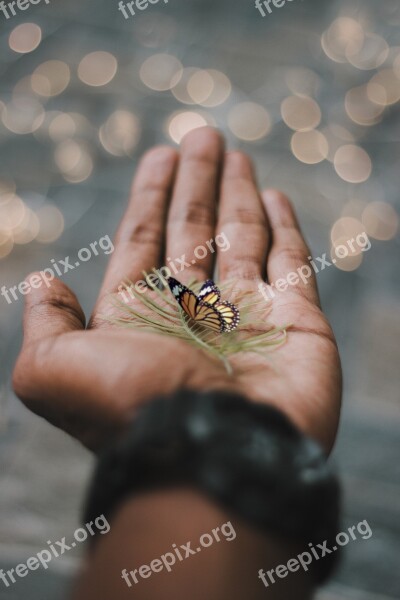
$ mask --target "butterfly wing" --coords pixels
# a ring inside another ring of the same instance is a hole
[[[206,327],[218,332],[222,333],[223,329],[223,319],[219,312],[216,310],[215,306],[203,302],[199,302],[194,320],[198,323]]]
[[[221,296],[220,291],[211,279],[206,281],[201,288],[198,297],[188,288],[172,277],[168,277],[168,284],[173,295],[181,307],[188,316],[197,323],[220,333],[234,330],[237,326],[239,322],[239,311],[236,306],[228,302],[219,302]]]
[[[171,291],[173,295],[181,307],[184,311],[190,318],[195,319],[198,303],[198,299],[196,295],[188,288],[175,279],[170,276],[167,281]]]
[[[212,280],[207,280],[202,286],[199,292],[198,297],[201,302],[207,303],[211,305],[214,305],[220,301],[221,295],[219,288],[215,284]]]
[[[237,326],[240,320],[239,311],[236,306],[228,302],[220,302],[221,294],[219,289],[212,280],[207,280],[200,289],[199,296],[199,300],[203,303],[213,306],[222,319],[222,325],[221,332],[226,332],[234,330]]]
[[[222,332],[229,332],[234,330],[238,325],[240,320],[240,316],[239,311],[235,305],[228,302],[223,302],[215,305],[215,310],[218,312],[222,319],[223,327]]]

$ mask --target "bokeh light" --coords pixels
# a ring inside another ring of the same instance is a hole
[[[1,115],[4,126],[13,133],[22,135],[35,132],[41,125],[44,119],[44,110],[42,105],[34,98],[26,96],[18,96],[5,106]]]
[[[118,67],[118,62],[114,55],[108,52],[102,51],[96,51],[88,54],[81,60],[78,66],[78,76],[81,81],[87,85],[94,87],[99,87],[108,84],[116,75]]]
[[[183,71],[180,85],[175,86],[173,92],[176,98],[187,104],[198,104],[204,107],[215,107],[225,102],[228,98],[231,92],[232,87],[230,81],[226,75],[220,71],[212,69],[200,69],[188,68]]]
[[[194,103],[200,104],[206,101],[210,96],[214,88],[214,81],[212,77],[207,70],[201,70],[201,69],[194,72],[189,79],[187,85],[187,91],[190,97]]]
[[[39,95],[45,97],[51,97],[60,95],[67,87],[70,81],[70,68],[65,62],[57,60],[49,60],[38,66],[33,73],[31,79],[31,85],[34,92]]]
[[[183,68],[181,62],[174,56],[167,54],[160,53],[147,58],[143,63],[140,70],[140,77],[143,83],[149,88],[155,91],[164,91],[169,90],[177,84],[182,76]]]
[[[316,101],[309,97],[303,96],[291,96],[284,99],[281,105],[281,114],[283,119],[287,126],[296,131],[307,131],[315,128],[320,124],[321,118],[321,111]]]
[[[25,76],[18,81],[13,88],[12,93],[12,99],[17,98],[21,96],[28,96],[32,95],[33,90],[32,89],[32,81],[31,76]]]
[[[291,150],[295,157],[300,161],[307,164],[316,164],[321,162],[327,158],[329,149],[328,143],[325,136],[320,131],[314,130],[309,131],[299,131],[293,134],[291,141]]]
[[[367,86],[364,85],[351,88],[346,94],[345,99],[345,109],[347,114],[352,121],[360,125],[367,126],[371,126],[377,124],[381,119],[384,109],[383,107],[378,105],[370,100],[367,94]]]
[[[47,204],[38,209],[36,214],[39,222],[39,230],[36,237],[37,241],[45,244],[54,242],[60,237],[64,229],[64,219],[60,210],[55,205]]]
[[[384,63],[389,53],[389,47],[385,40],[380,36],[376,34],[367,32],[365,34],[362,46],[357,53],[346,52],[346,57],[351,64],[357,68],[363,70],[370,70],[375,69]]]
[[[326,55],[332,60],[339,63],[344,63],[348,61],[350,57],[357,55],[361,51],[364,41],[364,32],[362,27],[358,21],[348,17],[338,17],[323,34],[321,38],[321,45]]]
[[[305,96],[312,96],[318,93],[321,83],[320,77],[312,70],[304,67],[298,67],[292,68],[286,70],[284,75],[286,83],[289,89],[293,94]]]
[[[363,260],[363,255],[361,252],[357,253],[353,253],[348,247],[346,238],[339,238],[336,242],[336,244],[331,247],[331,259],[335,267],[343,271],[349,272],[354,271],[359,268]],[[342,255],[341,253],[344,248],[348,248],[349,254],[346,256]]]
[[[42,33],[41,29],[37,24],[31,23],[23,23],[13,29],[9,36],[9,47],[15,52],[23,54],[34,51],[39,45],[42,39]]]
[[[179,144],[184,136],[190,131],[194,129],[208,125],[212,125],[213,123],[209,116],[195,111],[180,111],[173,114],[169,119],[167,123],[167,132],[173,141]]]
[[[60,113],[55,116],[52,119],[49,125],[49,136],[55,141],[59,141],[68,138],[72,137],[76,132],[76,124],[73,118],[69,113]]]
[[[74,140],[69,139],[59,143],[55,151],[55,161],[65,180],[71,183],[78,183],[84,181],[91,175],[93,168],[93,161],[91,156],[84,144]]]
[[[13,236],[15,244],[27,244],[33,241],[38,236],[40,228],[39,218],[30,208],[26,207],[26,209],[23,220],[19,224],[18,226],[13,229]]]
[[[27,210],[24,203],[20,197],[13,193],[8,193],[3,196],[0,206],[0,223],[2,230],[10,233],[23,222]]]
[[[367,85],[367,94],[369,99],[378,105],[385,106],[391,105],[397,103],[400,99],[400,79],[397,78],[394,70],[389,68],[380,71],[373,76]]]
[[[131,112],[124,110],[118,110],[111,114],[105,123],[101,127],[99,131],[99,136],[101,143],[107,152],[115,156],[131,155],[138,142],[140,135],[140,124],[138,118]]]
[[[334,166],[337,173],[343,180],[352,183],[360,183],[367,180],[370,176],[372,171],[372,162],[367,152],[359,146],[352,144],[348,144],[339,148],[335,154],[334,159]]]
[[[231,93],[232,87],[231,83],[229,79],[223,72],[213,69],[209,69],[206,71],[212,79],[213,85],[211,92],[206,99],[198,103],[205,107],[215,107],[220,105],[224,103],[229,97]]]
[[[184,104],[192,105],[196,104],[196,100],[194,100],[190,93],[188,89],[189,83],[195,75],[203,70],[192,67],[187,67],[180,70],[179,74],[174,80],[173,84],[170,89],[175,98],[180,102]]]
[[[352,271],[358,268],[361,264],[363,257],[362,244],[357,243],[357,236],[365,233],[365,228],[361,221],[352,217],[341,217],[332,226],[330,235],[332,244],[331,251],[331,259],[337,268],[344,271]]]
[[[346,245],[348,241],[356,238],[356,236],[365,232],[365,227],[361,221],[353,217],[341,217],[332,226],[330,235],[332,244],[337,245],[338,240],[346,239]],[[354,244],[354,253],[358,255],[361,251],[360,247]]]
[[[10,254],[14,246],[13,236],[10,232],[3,230],[0,226],[0,259],[4,258]]]
[[[362,214],[362,222],[368,234],[375,239],[385,241],[394,238],[397,233],[399,226],[399,218],[397,213],[393,206],[385,202],[379,201],[370,203],[366,206]]]
[[[263,138],[268,135],[271,129],[271,119],[267,110],[262,106],[253,102],[243,102],[234,106],[230,111],[228,115],[228,125],[233,134],[239,139],[247,141],[255,141]]]

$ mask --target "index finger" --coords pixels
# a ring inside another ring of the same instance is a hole
[[[163,253],[165,223],[171,191],[173,184],[179,156],[175,149],[165,146],[152,148],[142,159],[133,183],[129,205],[119,227],[115,241],[115,250],[110,261],[99,295],[94,313],[99,310],[102,302],[110,293],[117,292],[125,280],[130,280],[134,283],[143,278],[142,272],[151,270],[158,265]]]

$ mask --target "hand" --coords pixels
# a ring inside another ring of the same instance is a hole
[[[132,418],[139,405],[160,394],[167,394],[183,387],[199,389],[231,389],[252,399],[279,407],[303,431],[317,440],[329,451],[336,435],[341,395],[341,369],[334,335],[320,308],[315,279],[290,287],[273,300],[269,320],[275,325],[292,324],[286,344],[265,358],[252,354],[236,355],[233,360],[234,374],[229,376],[221,363],[184,341],[147,332],[121,328],[102,319],[114,310],[109,293],[118,294],[118,288],[125,278],[135,282],[143,278],[142,272],[167,263],[167,258],[192,257],[195,248],[223,232],[231,244],[229,251],[218,253],[217,262],[220,283],[233,278],[245,289],[257,291],[263,276],[273,282],[308,262],[309,251],[302,236],[291,205],[285,196],[271,189],[259,195],[249,159],[239,152],[224,154],[223,140],[216,131],[205,127],[188,134],[182,143],[180,152],[168,147],[158,147],[148,152],[141,161],[133,184],[130,202],[116,237],[115,248],[88,329],[78,299],[62,281],[54,280],[49,288],[34,289],[26,298],[23,346],[15,368],[14,385],[16,392],[29,408],[77,438],[90,448],[99,449],[110,434],[122,429]],[[195,277],[199,281],[212,277],[214,253],[205,257],[175,276],[184,283]]]

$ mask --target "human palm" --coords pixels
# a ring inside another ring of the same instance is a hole
[[[90,448],[98,449],[109,436],[128,424],[140,405],[157,395],[169,393],[181,388],[233,390],[243,394],[252,400],[272,404],[287,414],[302,430],[316,439],[329,451],[334,440],[338,420],[341,390],[340,364],[332,331],[320,309],[315,281],[301,282],[276,295],[270,305],[269,322],[277,326],[291,323],[286,343],[267,357],[245,352],[232,357],[233,374],[229,376],[222,363],[186,341],[141,330],[122,328],[108,319],[116,311],[113,296],[121,299],[118,289],[124,280],[138,281],[143,271],[168,262],[185,257],[186,269],[174,276],[186,283],[194,277],[201,281],[211,277],[216,265],[220,282],[234,279],[239,289],[258,293],[261,305],[265,301],[257,288],[266,276],[271,283],[306,264],[309,253],[288,200],[277,192],[269,191],[259,196],[249,160],[240,153],[224,154],[222,139],[213,129],[205,128],[191,133],[184,140],[179,153],[168,147],[155,148],[145,155],[136,175],[128,208],[118,232],[115,247],[93,314],[86,329],[84,315],[76,297],[61,281],[55,280],[49,289],[36,289],[28,296],[24,325],[24,343],[14,373],[14,385],[17,393],[28,407],[77,438]],[[230,245],[207,255],[191,264],[196,248],[223,235]],[[128,299],[139,310],[144,310],[138,301]]]

